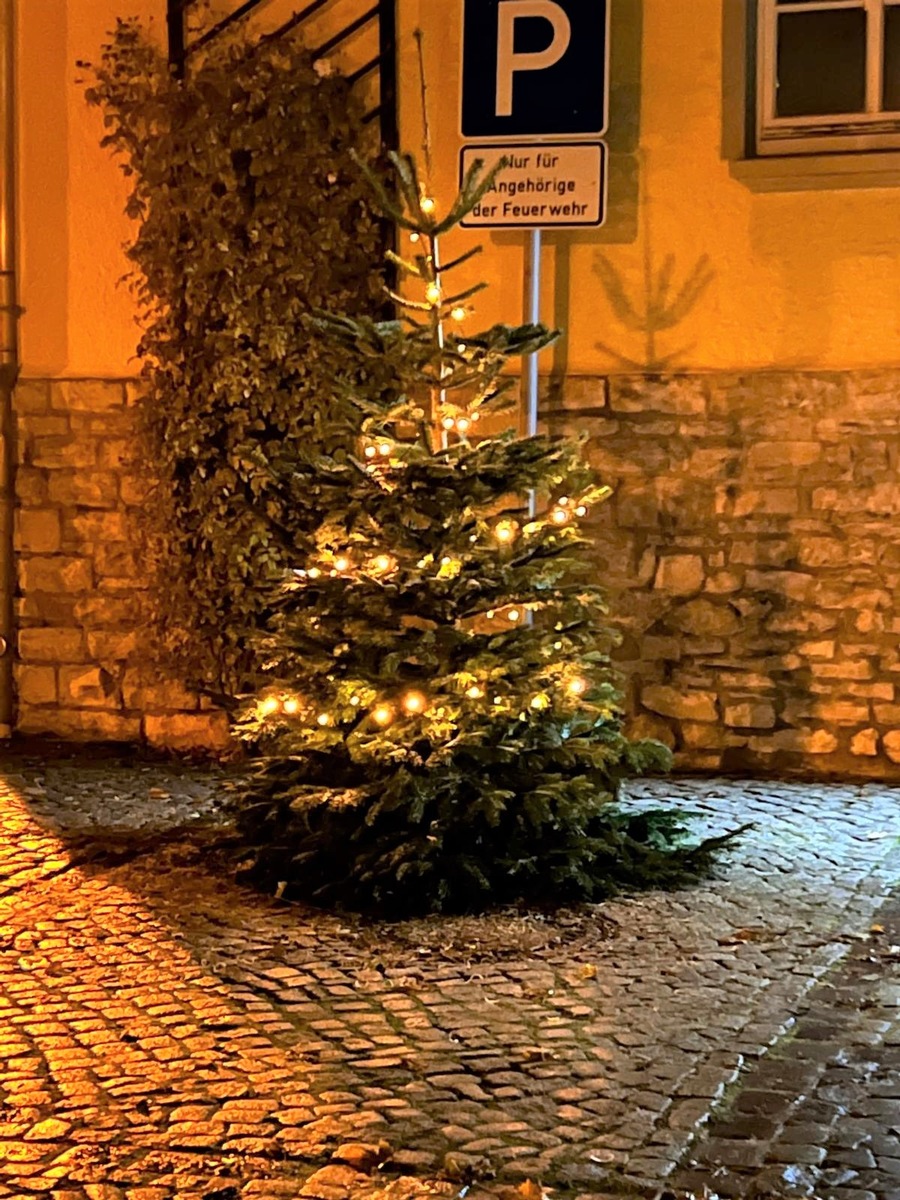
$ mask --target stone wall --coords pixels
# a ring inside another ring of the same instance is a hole
[[[162,678],[149,665],[141,612],[146,583],[141,566],[137,528],[144,493],[133,463],[135,387],[127,381],[81,380],[22,380],[15,391],[18,420],[18,470],[17,477],[18,651],[15,673],[18,700],[17,731],[77,740],[146,741],[155,746],[184,749],[221,747],[227,739],[227,720],[176,681]]]
[[[595,514],[602,578],[612,592],[613,608],[624,635],[621,654],[635,730],[659,737],[674,748],[681,767],[900,776],[900,371],[859,373],[765,373],[723,376],[581,378],[549,392],[548,417],[552,429],[588,433],[591,458],[615,493]]]

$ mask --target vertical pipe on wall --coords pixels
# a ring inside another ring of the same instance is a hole
[[[18,329],[19,313],[16,280],[16,244],[15,65],[15,0],[0,0],[0,652],[0,737],[11,737],[14,711],[13,673],[14,605],[16,574],[14,543],[15,495],[15,428],[13,393],[19,372]]]

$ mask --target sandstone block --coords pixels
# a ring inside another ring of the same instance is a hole
[[[850,560],[850,551],[847,542],[832,538],[813,537],[803,539],[799,544],[797,550],[798,561],[803,565],[812,568],[845,566]]]
[[[686,721],[681,726],[681,735],[686,748],[694,750],[722,750],[729,744],[730,733],[719,725],[709,724],[699,724]]]
[[[100,667],[60,667],[59,678],[60,695],[64,704],[70,704],[74,707],[109,708],[114,707],[117,688],[115,678]]]
[[[742,575],[732,571],[723,570],[709,576],[706,580],[704,586],[704,591],[709,594],[718,595],[732,595],[741,589],[743,579]]]
[[[128,717],[118,713],[99,710],[32,707],[21,705],[17,727],[21,733],[34,734],[49,734],[60,738],[82,741],[138,742],[140,735],[140,720],[136,717]]]
[[[838,700],[834,701],[817,703],[814,707],[814,713],[816,717],[831,724],[852,724],[856,725],[866,722],[870,719],[869,706],[864,703]]]
[[[863,610],[857,614],[854,624],[855,628],[858,632],[865,634],[884,632],[885,624],[885,617],[883,613],[878,611]]]
[[[660,558],[654,583],[654,588],[678,595],[686,595],[698,592],[702,587],[705,574],[703,560],[699,555],[670,555]]]
[[[145,502],[152,485],[149,479],[133,473],[129,473],[122,476],[120,483],[120,492],[123,504],[132,507],[141,507]]]
[[[765,489],[744,489],[736,498],[734,504],[734,517],[743,517],[756,514],[779,515],[793,515],[799,511],[800,503],[799,492],[794,488],[774,487]]]
[[[155,747],[181,751],[200,750],[221,751],[229,745],[229,723],[226,714],[221,712],[207,712],[164,715],[145,715],[144,720],[144,731],[148,742]]]
[[[806,573],[789,571],[761,571],[749,570],[746,576],[746,587],[753,592],[767,592],[796,601],[805,601],[811,594],[815,585],[815,576]]]
[[[51,502],[63,505],[78,505],[90,508],[114,508],[117,502],[118,490],[118,481],[115,473],[95,471],[88,474],[82,472],[76,473],[69,470],[51,472],[48,482],[48,492]]]
[[[18,639],[19,655],[24,662],[50,662],[79,663],[84,661],[85,649],[83,630],[76,628],[26,628],[19,631]]]
[[[66,518],[65,529],[67,538],[87,543],[116,542],[127,541],[131,530],[131,521],[125,513],[120,511],[93,510],[86,512],[79,512]]]
[[[666,620],[668,624],[686,633],[702,637],[728,636],[736,632],[740,626],[739,617],[732,607],[725,603],[718,603],[705,599],[698,599],[681,605],[668,614]]]
[[[42,413],[48,411],[50,404],[50,383],[46,380],[30,380],[20,379],[16,386],[14,394],[14,405],[17,413]]]
[[[126,708],[158,713],[167,711],[188,712],[196,709],[198,705],[198,697],[177,680],[169,680],[163,679],[140,668],[129,668],[125,673],[123,681],[123,700]]]
[[[60,550],[62,535],[59,511],[52,509],[20,508],[16,515],[16,542],[18,551],[30,554],[52,554]]]
[[[33,466],[50,469],[73,468],[88,470],[94,466],[97,460],[97,450],[93,441],[80,439],[75,434],[37,437],[33,439],[30,460]]]
[[[671,726],[659,717],[653,716],[647,713],[641,713],[629,720],[627,728],[629,737],[637,740],[648,739],[659,741],[672,750],[675,745],[675,737]]]
[[[91,658],[101,664],[127,660],[136,654],[139,646],[140,636],[138,630],[95,630],[86,632],[88,651]]]
[[[75,596],[66,596],[50,593],[36,592],[29,595],[23,595],[16,598],[16,611],[23,625],[74,628],[78,623],[75,613],[76,601]]]
[[[900,763],[900,730],[893,730],[883,735],[883,743],[885,752],[890,760],[895,763]]]
[[[854,756],[864,756],[873,757],[878,755],[879,734],[875,729],[869,728],[859,732],[852,738],[850,746],[851,752]]]
[[[785,468],[793,469],[808,466],[816,462],[822,453],[822,448],[817,441],[763,441],[751,446],[747,455],[747,465],[751,471],[775,471]]]
[[[812,641],[801,643],[797,648],[797,652],[802,655],[809,658],[819,658],[829,660],[834,658],[836,649],[836,643],[832,640],[822,640],[820,641]]]
[[[871,662],[866,661],[842,662],[837,663],[813,662],[809,663],[809,669],[813,676],[823,679],[833,679],[853,681],[871,679],[874,672]]]
[[[653,685],[642,688],[641,701],[644,707],[657,714],[684,720],[703,722],[715,722],[718,718],[716,696],[712,693],[699,691],[683,692],[673,687],[662,685]]]
[[[36,556],[25,558],[21,561],[19,571],[21,588],[25,593],[34,592],[46,592],[66,594],[89,591],[93,586],[93,574],[90,562],[85,558],[63,556]]]
[[[837,749],[838,741],[834,734],[827,730],[787,729],[777,731],[764,738],[754,738],[751,742],[751,749],[760,749],[764,752],[783,751],[813,755],[831,754]]]
[[[108,438],[101,441],[98,448],[98,463],[101,468],[109,468],[120,470],[134,462],[139,452],[134,440]]]
[[[19,464],[16,474],[16,494],[18,502],[23,505],[39,506],[46,503],[48,495],[48,483],[45,473],[37,469]]]
[[[776,719],[775,711],[772,704],[758,701],[746,701],[725,706],[724,722],[727,726],[735,728],[746,728],[769,729],[774,727]]]
[[[16,692],[20,703],[32,705],[55,704],[58,698],[56,670],[53,666],[38,666],[23,664],[16,664],[15,670]]]
[[[70,433],[70,422],[67,416],[60,414],[43,415],[39,414],[26,414],[19,417],[19,425],[20,439],[28,436],[35,437],[54,435],[63,435]]]
[[[87,627],[131,625],[139,626],[140,621],[139,606],[135,598],[93,593],[88,596],[81,597],[75,602],[74,609],[75,618]]]
[[[644,412],[667,413],[686,415],[703,415],[707,408],[707,393],[705,381],[699,377],[672,377],[662,380],[653,379],[645,376],[612,376],[609,381],[609,405],[614,412],[640,413]]]
[[[876,721],[883,726],[900,725],[900,705],[892,704],[874,704],[874,716]]]
[[[124,382],[117,381],[77,379],[51,382],[51,405],[54,410],[72,410],[102,413],[107,410],[122,408],[125,403],[126,394]]]

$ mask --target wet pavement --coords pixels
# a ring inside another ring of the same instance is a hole
[[[818,1195],[854,1200],[900,1196],[900,908],[890,895],[900,881],[900,792],[869,783],[863,786],[681,779],[635,785],[634,805],[668,803],[696,810],[698,834],[756,822],[714,880],[689,891],[627,898],[551,918],[514,913],[375,926],[286,904],[239,889],[190,835],[169,832],[218,819],[231,782],[225,774],[145,765],[24,763],[10,760],[0,785],[0,1197],[50,1196],[63,1200],[233,1200],[301,1196],[333,1200],[367,1193],[459,1195],[465,1186],[539,1200],[532,1183],[574,1196],[712,1190],[724,1195]],[[159,842],[137,854],[114,848],[136,831]],[[99,855],[87,834],[114,847]]]

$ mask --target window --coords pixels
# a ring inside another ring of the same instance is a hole
[[[757,110],[756,148],[759,155],[811,154],[900,148],[900,0],[758,0]]]

